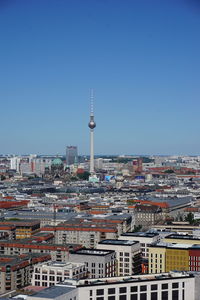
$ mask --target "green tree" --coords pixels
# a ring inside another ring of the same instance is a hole
[[[186,221],[190,223],[188,224],[194,224],[194,222],[195,222],[193,213],[189,212],[185,218]]]
[[[169,174],[171,174],[175,172],[171,169],[168,169],[163,172]]]
[[[90,173],[86,171],[85,172],[77,174],[77,177],[81,180],[88,180],[90,175]]]

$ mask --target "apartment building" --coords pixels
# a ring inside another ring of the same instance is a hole
[[[123,233],[120,237],[121,240],[126,240],[137,241],[140,243],[140,247],[142,255],[142,258],[147,259],[148,259],[149,255],[149,246],[156,242],[160,241],[160,237],[158,233],[150,232],[126,232],[128,233]]]
[[[43,242],[39,240],[25,239],[24,240],[20,239],[21,240],[4,241],[0,241],[0,254],[3,255],[20,255],[26,253],[43,253],[50,254],[51,258],[51,260],[61,262],[66,262],[68,261],[69,251],[77,250],[81,248],[81,245],[75,244],[70,244],[60,245],[47,243],[43,243]]]
[[[200,245],[180,244],[176,244],[160,242],[160,243],[153,245],[149,248],[149,273],[168,272],[172,270],[183,271],[195,271],[200,272]]]
[[[15,234],[15,239],[21,239],[28,238],[35,234],[35,233],[39,232],[40,226],[40,221],[32,221],[29,220],[25,221],[4,221],[0,222],[0,226],[11,226],[10,233],[11,234],[14,230]]]
[[[34,266],[34,268],[31,281],[33,286],[37,286],[48,287],[54,285],[67,279],[76,279],[78,280],[82,278],[86,278],[87,277],[87,273],[85,264],[81,263],[67,262],[67,263],[48,261],[50,262],[41,263]]]
[[[165,215],[163,213],[161,208],[155,205],[147,204],[137,204],[135,207],[134,212],[135,220],[135,224],[136,226],[141,225],[145,228],[148,228],[157,223],[158,221],[163,220],[163,219]]]
[[[115,300],[166,300],[184,300],[188,299],[193,300],[199,300],[199,285],[200,281],[199,277],[192,274],[173,272],[167,273],[152,275],[146,275],[122,277],[104,278],[98,280],[94,279],[81,280],[77,281],[72,280],[68,280],[61,284],[49,288],[27,297],[27,300],[39,300],[44,299],[48,300],[52,299],[61,300]]]
[[[110,250],[114,250],[116,254],[117,263],[118,267],[117,270],[117,274],[120,276],[127,276],[129,275],[141,273],[141,258],[140,243],[135,241],[123,240],[114,240],[108,239],[102,241],[98,243],[98,249]]]
[[[54,227],[48,226],[40,229],[43,232],[54,232],[55,234],[56,244],[62,244],[60,245],[73,243],[74,244],[80,244],[85,247],[88,248],[94,248],[99,244],[97,243],[105,239],[116,239],[118,236],[117,232],[118,232],[116,226],[97,224],[76,224],[69,226],[64,224],[64,223]]]
[[[35,233],[39,232],[40,226],[40,221],[3,221],[1,222],[0,223],[0,235],[4,234],[2,233],[7,233],[10,240],[11,239],[21,239],[28,238],[35,234]]]
[[[81,250],[71,251],[69,255],[69,261],[85,263],[89,278],[93,278],[110,277],[116,276],[117,272],[117,264],[116,255],[115,251],[111,250],[93,249],[79,249]]]
[[[24,254],[22,255],[16,256],[0,255],[0,293],[4,293],[8,291],[13,290],[19,289],[30,284],[34,264],[50,260],[50,255],[46,254]]]

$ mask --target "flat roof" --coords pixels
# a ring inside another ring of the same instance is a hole
[[[136,244],[140,243],[137,241],[121,240],[107,239],[105,240],[104,240],[100,242],[99,243],[99,244],[116,245],[130,246]]]
[[[200,241],[200,238],[196,237],[195,237],[192,235],[175,234],[171,234],[167,236],[166,235],[165,239],[182,239],[189,240],[187,239],[192,240],[196,240]]]
[[[115,252],[114,250],[110,250],[94,249],[82,249],[75,251],[71,251],[71,254],[89,255],[102,256],[104,256]]]
[[[53,299],[57,297],[61,296],[72,291],[75,287],[61,286],[52,286],[50,287],[40,291],[37,293],[33,295],[31,295],[31,299],[32,297],[37,298],[48,298]]]
[[[139,237],[150,238],[160,235],[157,233],[141,232],[127,232],[120,235],[123,236],[128,236]]]

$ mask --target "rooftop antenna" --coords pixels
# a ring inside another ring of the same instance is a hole
[[[91,89],[90,94],[90,100],[91,104],[90,102],[91,107],[90,108],[90,115],[93,116],[94,114],[94,91],[95,90]]]

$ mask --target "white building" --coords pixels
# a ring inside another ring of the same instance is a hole
[[[116,254],[117,264],[118,265],[117,270],[117,274],[120,276],[126,276],[134,274],[138,274],[141,273],[141,256],[140,243],[135,241],[107,239],[102,241],[98,243],[98,249],[110,250],[114,250]]]
[[[87,274],[86,267],[84,263],[78,263],[66,262],[68,263],[57,262],[49,261],[51,262],[47,262],[35,265],[34,268],[32,276],[32,285],[35,286],[41,286],[48,287],[54,285],[67,279],[77,279],[86,278]]]
[[[120,237],[121,240],[125,240],[138,241],[140,244],[142,254],[142,258],[144,258],[148,259],[149,253],[149,247],[152,243],[160,241],[160,237],[158,233],[144,232],[129,232],[122,234]]]
[[[31,296],[28,296],[27,300],[40,300],[44,299],[48,300],[52,299],[61,300],[156,300],[199,300],[199,292],[200,274],[196,275],[178,272],[171,272],[169,273],[165,273],[152,275],[142,275],[130,277],[118,277],[97,279],[91,279],[75,281],[74,280],[68,281],[59,285],[41,291]]]

